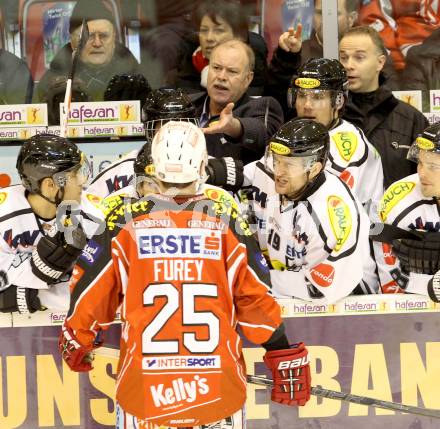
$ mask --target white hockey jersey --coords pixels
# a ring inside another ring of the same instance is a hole
[[[356,289],[356,293],[376,293],[378,289],[378,281],[375,271],[375,262],[371,256],[368,237],[370,224],[367,214],[359,202],[340,179],[328,172],[321,173],[302,201],[282,203],[280,195],[276,193],[273,178],[260,161],[245,165],[245,181],[247,185],[241,192],[252,213],[253,221],[260,247],[266,254],[271,263],[271,279],[274,295],[278,297],[294,297],[306,300],[322,299],[330,304],[350,294]]]
[[[421,191],[419,174],[413,174],[393,183],[385,192],[381,201],[379,216],[384,223],[393,225],[405,230],[414,230],[434,232],[440,232],[440,209],[434,198],[424,197]],[[399,261],[393,254],[391,245],[384,243],[375,243],[374,247],[381,285],[383,292],[390,293],[402,291],[427,295],[427,283],[432,276],[423,274],[411,273],[409,276],[401,271]]]
[[[55,226],[55,218],[49,221],[38,218],[32,210],[25,196],[25,188],[21,184],[0,189],[0,291],[11,285],[26,288],[40,289],[38,295],[42,305],[50,309],[62,310],[67,311],[70,301],[67,275],[61,282],[49,286],[33,274],[30,263],[31,254],[41,237],[51,232]]]
[[[376,208],[382,196],[384,188],[383,181],[383,172],[381,158],[377,151],[367,139],[362,131],[351,123],[344,120],[340,120],[337,126],[329,130],[330,140],[330,148],[329,157],[325,169],[333,173],[346,183],[364,206],[368,204],[371,200]]]
[[[87,189],[87,193],[103,198],[114,192],[130,185],[134,177],[134,171],[133,164],[139,152],[139,149],[135,149],[125,155],[125,156],[111,164],[97,175]]]

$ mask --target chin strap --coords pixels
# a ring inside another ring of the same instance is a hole
[[[50,199],[41,193],[40,189],[39,191],[35,193],[44,199],[48,202],[52,204],[56,207],[58,207],[63,200],[64,198],[65,190],[64,192],[64,187],[61,187],[59,191],[58,191],[54,201]]]

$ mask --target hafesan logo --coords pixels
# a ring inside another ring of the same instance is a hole
[[[270,142],[270,150],[274,153],[280,155],[288,155],[291,153],[290,148],[280,143],[276,142]]]
[[[298,87],[306,89],[311,89],[319,87],[321,83],[318,79],[312,78],[303,78],[301,77],[296,79],[294,83]]]
[[[327,207],[331,226],[336,239],[336,244],[333,250],[337,252],[341,249],[343,245],[349,236],[351,229],[352,225],[352,221],[350,211],[348,206],[340,197],[336,196],[329,196],[327,202]]]

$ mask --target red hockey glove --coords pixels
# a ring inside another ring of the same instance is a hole
[[[272,371],[273,381],[273,386],[271,396],[272,401],[287,405],[304,405],[310,399],[311,389],[311,379],[309,363],[308,352],[303,343],[292,344],[289,349],[267,351],[264,357],[264,361],[267,367]]]
[[[63,325],[59,340],[59,350],[64,360],[68,365],[72,371],[79,372],[85,372],[89,371],[93,368],[91,364],[93,357],[92,351],[95,347],[91,346],[82,346],[77,339],[71,328],[64,326]]]

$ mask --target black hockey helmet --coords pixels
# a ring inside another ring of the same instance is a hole
[[[319,58],[309,60],[299,68],[297,75],[293,76],[291,86],[291,106],[295,105],[294,104],[297,90],[301,89],[312,90],[330,90],[332,98],[333,106],[338,105],[339,108],[342,107],[344,99],[347,95],[348,87],[348,81],[346,71],[340,62],[335,59]],[[340,99],[341,103],[336,103],[338,94],[341,94]]]
[[[430,152],[440,154],[440,122],[438,122],[428,126],[416,139],[410,148],[407,155],[407,159],[416,162],[418,162],[420,150],[424,150]]]
[[[65,185],[66,181],[65,173],[79,169],[86,164],[87,168],[87,175],[90,175],[90,169],[87,161],[84,155],[75,144],[62,137],[51,134],[38,134],[25,141],[20,150],[17,160],[16,167],[25,188],[32,193],[36,193],[40,194],[40,186],[41,180],[47,177],[52,177],[61,188]]]
[[[268,148],[274,154],[292,157],[313,157],[314,162],[320,162],[325,163],[327,159],[329,151],[329,135],[325,126],[310,119],[296,118],[281,126],[281,127],[271,138]]]
[[[155,133],[164,123],[173,120],[177,121],[182,120],[192,122],[198,126],[199,124],[196,118],[196,112],[195,107],[187,95],[178,89],[165,88],[152,91],[145,101],[142,110],[142,121],[145,127],[147,140],[152,141]]]

